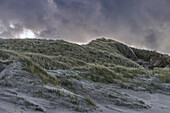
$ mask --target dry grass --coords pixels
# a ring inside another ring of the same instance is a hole
[[[151,72],[154,74],[158,74],[158,78],[163,82],[166,83],[170,83],[170,70],[169,69],[157,68],[153,68],[155,69]]]
[[[28,71],[33,75],[35,75],[41,78],[44,82],[45,83],[50,83],[55,85],[59,85],[59,83],[56,77],[53,76],[48,74],[44,69],[37,64],[32,61],[32,60],[25,56],[20,54],[20,53],[15,52],[10,50],[2,50],[1,48],[0,53],[0,59],[4,59],[17,60],[23,62],[24,66],[24,69]]]

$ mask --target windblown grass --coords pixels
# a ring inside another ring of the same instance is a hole
[[[170,70],[169,69],[157,68],[153,68],[155,69],[151,72],[154,74],[158,74],[158,78],[163,82],[166,83],[170,83]]]
[[[44,69],[35,63],[30,59],[27,57],[23,55],[20,55],[19,53],[9,50],[2,50],[1,48],[0,53],[0,59],[7,60],[16,60],[20,61],[24,63],[24,69],[28,71],[33,75],[35,75],[39,77],[46,83],[50,83],[55,85],[59,85],[59,83],[56,77],[53,76],[48,74]]]
[[[72,58],[68,58],[64,56],[59,55],[57,56],[51,56],[38,53],[24,53],[24,55],[30,58],[30,59],[38,64],[45,69],[53,70],[60,69],[69,69],[74,66],[82,66],[86,64],[86,63],[77,59]]]
[[[148,63],[152,70],[155,67],[167,67],[170,63],[170,56],[161,54],[154,51],[141,50],[129,47],[124,44],[118,42],[113,40],[107,39],[101,38],[103,39],[92,40],[89,44],[85,45],[80,45],[74,44],[61,40],[56,40],[34,39],[24,39],[26,40],[18,39],[0,39],[0,59],[9,59],[13,60],[14,59],[19,60],[26,63],[25,64],[28,70],[32,73],[41,73],[36,75],[40,76],[45,81],[51,81],[49,82],[55,81],[55,78],[48,77],[44,69],[52,70],[61,69],[74,69],[78,70],[87,71],[88,75],[85,76],[93,81],[100,82],[113,83],[116,78],[125,82],[127,78],[133,78],[139,75],[145,75],[147,76],[151,73],[145,69],[141,68],[142,66],[133,61],[137,60],[135,59],[140,59]],[[158,73],[159,77],[162,82],[169,82],[169,71],[158,69],[154,69],[152,73]]]
[[[149,71],[145,70],[147,69],[139,68],[131,68],[120,66],[116,66],[112,68],[110,68],[110,69],[115,71],[116,73],[123,74],[124,77],[127,78],[132,78],[136,76],[142,75],[149,76]]]
[[[125,57],[119,52],[115,50],[115,52],[106,51],[101,49],[97,49],[100,44],[104,49],[104,46],[107,46],[107,44],[102,44],[100,40],[95,43],[99,44],[94,47],[93,47],[89,45],[83,46],[66,42],[62,40],[49,40],[31,39],[27,39],[23,40],[19,39],[0,39],[0,48],[4,49],[13,50],[23,53],[23,52],[34,61],[43,67],[47,69],[53,68],[54,69],[67,69],[74,66],[82,66],[82,62],[88,63],[92,63],[101,65],[105,64],[110,65],[116,64],[114,65],[120,65],[128,67],[140,67],[138,64],[132,61]],[[44,59],[40,62],[40,57]],[[114,48],[110,46],[111,47],[107,49],[114,49]],[[30,52],[31,53],[33,54],[31,56]],[[50,56],[55,56],[55,59],[54,57]],[[48,65],[47,63],[46,61],[48,61]]]
[[[82,71],[84,71],[88,73],[84,76],[90,80],[91,80],[95,82],[109,83],[113,83],[115,79],[119,79],[120,80],[125,81],[127,80],[123,77],[119,75],[113,71],[109,69],[106,67],[100,65],[88,64],[89,65],[79,67],[75,67],[71,69]]]

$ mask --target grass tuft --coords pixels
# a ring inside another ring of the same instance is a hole
[[[158,74],[158,78],[159,78],[161,82],[168,83],[170,83],[170,70],[169,69],[157,68],[153,68],[155,69],[151,72],[154,74]]]
[[[54,85],[59,85],[59,83],[56,77],[53,76],[49,74],[41,67],[37,64],[35,63],[29,58],[14,51],[8,50],[2,50],[1,48],[0,53],[0,59],[7,60],[5,59],[16,60],[23,62],[24,66],[24,69],[28,71],[33,75],[35,75],[41,78],[44,82],[45,83],[50,83]]]
[[[84,71],[88,73],[86,75],[85,77],[95,82],[111,83],[115,82],[114,81],[114,79],[118,79],[124,81],[125,81],[127,80],[123,77],[117,74],[112,70],[111,70],[106,67],[100,65],[88,64],[89,65],[78,67],[71,68],[74,70]]]
[[[96,106],[95,102],[92,100],[91,99],[88,95],[86,98],[87,103],[91,105]]]

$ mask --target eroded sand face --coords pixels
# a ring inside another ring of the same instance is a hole
[[[1,68],[0,73],[0,113],[40,113],[44,112],[49,113],[74,113],[78,112],[101,113],[169,113],[170,109],[170,96],[168,95],[169,91],[167,93],[158,93],[156,92],[152,94],[146,91],[136,91],[129,89],[123,89],[113,84],[108,85],[104,84],[95,83],[84,80],[77,79],[78,75],[84,73],[73,71],[59,70],[49,71],[50,74],[57,76],[60,80],[65,81],[67,80],[67,83],[72,83],[61,87],[55,86],[48,84],[44,84],[39,78],[32,75],[28,72],[22,70],[22,63],[15,61],[12,63],[5,63],[9,61],[5,61],[0,63]],[[95,105],[90,104],[87,99],[86,95],[90,96],[90,98],[94,103]]]

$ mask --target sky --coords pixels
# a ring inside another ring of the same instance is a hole
[[[61,39],[72,42],[81,43],[86,43],[93,39],[103,37],[114,39],[125,43],[132,46],[139,48],[151,49],[170,54],[170,0],[0,0],[0,38],[38,38],[57,39]]]

